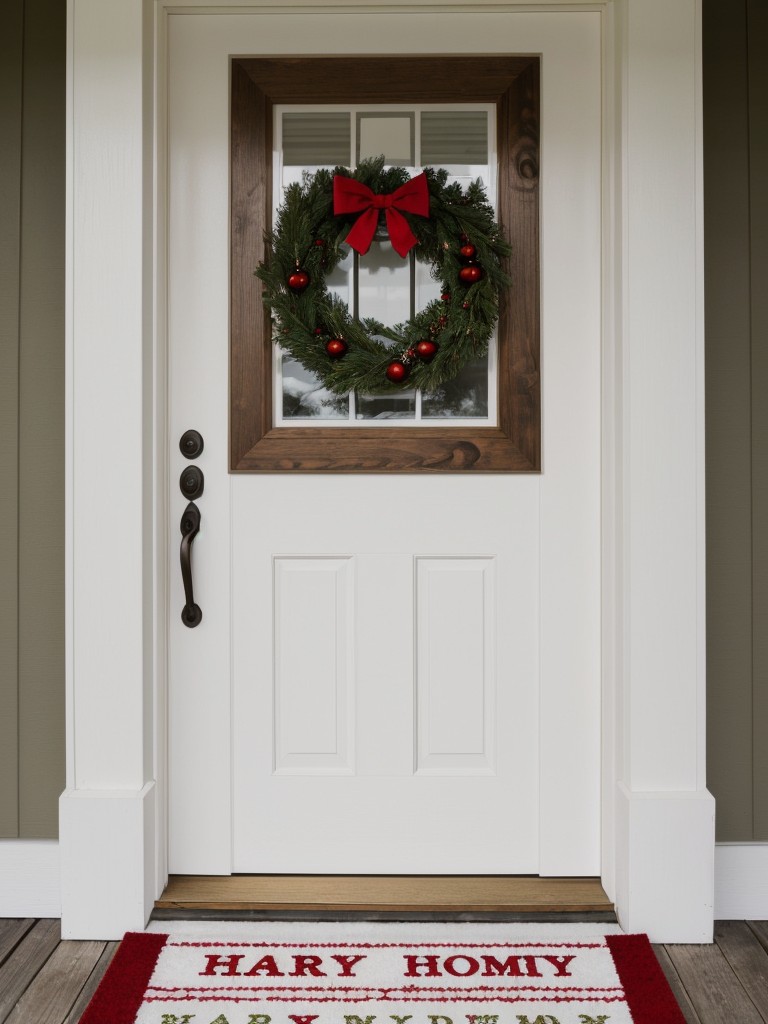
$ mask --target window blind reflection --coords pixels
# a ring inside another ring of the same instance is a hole
[[[421,117],[421,165],[428,166],[463,164],[486,164],[488,160],[488,114],[484,111],[460,111],[423,111]]]
[[[306,112],[284,113],[282,117],[283,151],[283,164],[290,166],[327,166],[348,165],[350,161],[351,137],[351,120],[348,112]]]

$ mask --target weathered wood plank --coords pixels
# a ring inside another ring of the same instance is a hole
[[[35,924],[35,918],[15,919],[8,918],[0,921],[0,964],[4,963],[16,947]]]
[[[764,949],[768,952],[768,921],[749,921],[747,923],[753,933]]]
[[[665,947],[661,945],[654,945],[654,952],[688,1024],[704,1024],[695,1009],[675,967]]]
[[[715,944],[706,946],[668,945],[666,949],[703,1024],[765,1024],[764,1019],[750,999],[719,946]]]
[[[764,1018],[768,1021],[768,954],[746,922],[732,921],[718,921],[715,927],[715,941],[722,951],[746,992]]]
[[[77,1024],[96,990],[120,942],[108,942],[65,1020],[63,1024]]]
[[[60,942],[60,921],[47,919],[37,922],[20,944],[16,948],[13,954],[0,969],[0,1024],[5,1022],[17,1003]]]
[[[61,941],[27,988],[6,1020],[6,1024],[61,1024],[88,981],[105,948],[105,942],[89,941]]]

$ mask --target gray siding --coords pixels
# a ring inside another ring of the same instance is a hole
[[[63,554],[64,482],[64,186],[66,5],[64,0],[6,0],[0,44],[0,307],[0,473],[0,822],[0,837],[45,838],[57,836],[57,798],[64,786],[64,558]]]
[[[768,841],[768,8],[763,0],[704,0],[704,94],[707,456],[708,782],[717,802],[717,836],[720,841]]]

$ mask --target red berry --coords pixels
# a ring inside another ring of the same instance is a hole
[[[450,302],[451,297],[450,293],[446,292],[441,295],[441,299],[445,302]]]
[[[464,261],[470,261],[474,259],[477,251],[475,246],[469,243],[461,246],[459,251],[461,259]]]

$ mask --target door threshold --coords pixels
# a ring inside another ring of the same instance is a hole
[[[544,878],[533,876],[347,876],[325,875],[235,875],[229,876],[173,875],[154,908],[164,917],[185,912],[203,912],[263,914],[339,914],[403,916],[415,919],[420,915],[445,915],[452,919],[469,914],[497,919],[502,915],[545,915],[548,921],[551,914],[586,915],[608,915],[613,920],[614,907],[597,878]]]

